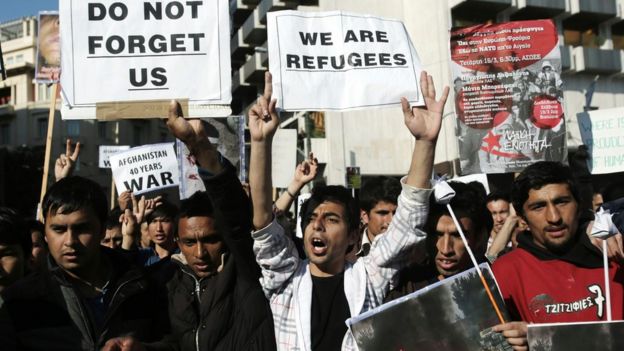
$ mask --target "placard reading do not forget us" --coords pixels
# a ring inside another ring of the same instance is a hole
[[[210,108],[194,109],[193,105],[228,105],[231,100],[231,77],[228,3],[224,0],[164,1],[127,1],[123,2],[111,0],[86,1],[82,0],[60,0],[60,20],[62,40],[62,82],[64,102],[63,118],[95,118],[95,105],[105,102],[124,102],[178,99],[188,99],[190,117],[211,117]]]

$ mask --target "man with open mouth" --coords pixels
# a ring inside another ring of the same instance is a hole
[[[346,255],[357,242],[359,222],[359,210],[357,202],[346,188],[339,186],[315,187],[310,198],[302,206],[301,211],[304,246],[308,259],[299,259],[293,244],[275,220],[272,212],[271,159],[271,145],[279,120],[275,109],[276,101],[271,99],[272,92],[271,75],[267,73],[265,79],[265,90],[249,113],[249,126],[251,139],[250,184],[253,207],[253,224],[256,229],[252,234],[256,259],[262,270],[261,284],[272,308],[278,350],[355,350],[356,346],[344,322],[348,318],[369,310],[381,304],[391,283],[405,263],[406,256],[417,243],[423,242],[426,235],[422,229],[427,217],[435,146],[440,129],[442,112],[450,88],[445,88],[439,101],[434,99],[436,95],[432,77],[423,72],[419,81],[426,106],[411,108],[407,100],[402,98],[404,121],[407,128],[414,137],[415,144],[409,172],[401,181],[402,190],[397,202],[396,212],[386,232],[372,243],[369,254],[353,263],[347,262]]]
[[[427,260],[423,262],[414,262],[401,271],[398,285],[386,296],[386,302],[416,291],[436,282],[464,271],[472,267],[468,252],[460,236],[459,231],[445,205],[439,204],[432,197],[430,205],[430,213],[425,226],[427,233]],[[485,246],[487,239],[487,229],[490,225],[491,221],[485,205],[485,192],[483,186],[476,182],[466,184],[458,182],[448,182],[456,194],[450,202],[470,246],[478,260],[484,261]]]

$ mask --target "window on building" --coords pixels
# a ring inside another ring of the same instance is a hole
[[[17,61],[14,63],[18,64],[23,62],[24,60],[24,55],[22,54],[17,54],[15,60]]]
[[[579,46],[593,48],[598,48],[604,44],[605,38],[601,36],[597,27],[581,28],[566,28],[564,23],[563,37],[564,35],[564,44],[574,46],[574,47]]]
[[[46,84],[37,84],[37,91],[38,101],[48,101],[49,99],[49,90]]]
[[[133,144],[136,145],[142,145],[141,130],[142,130],[141,125],[140,125],[136,123],[134,124],[133,125]]]
[[[7,41],[23,37],[24,32],[23,31],[23,25],[21,19],[10,24],[4,24],[0,31],[0,41]]]
[[[46,138],[47,134],[48,120],[47,118],[38,118],[37,121],[37,138],[42,139]]]
[[[8,56],[5,61],[5,64],[8,66],[13,64],[14,62],[14,56]]]
[[[11,99],[11,87],[6,87],[4,88],[0,88],[0,105],[10,104],[12,100]]]
[[[105,139],[109,136],[107,136],[108,124],[105,122],[97,122],[98,136],[101,139]]]
[[[78,120],[69,120],[71,121],[67,121],[67,135],[71,137],[75,137],[80,136],[80,121]]]
[[[613,45],[614,49],[624,50],[624,21],[620,21],[612,26],[611,30],[612,32],[612,37]]]
[[[9,144],[10,144],[10,125],[7,123],[0,125],[0,145]]]

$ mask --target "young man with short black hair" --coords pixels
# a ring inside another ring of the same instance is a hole
[[[508,309],[514,320],[523,322],[513,322],[497,326],[494,330],[501,331],[516,350],[526,350],[526,323],[547,323],[601,321],[606,320],[605,293],[602,254],[590,241],[587,232],[587,227],[592,218],[583,215],[592,213],[579,207],[579,196],[576,182],[569,167],[557,162],[546,162],[542,161],[527,167],[515,180],[512,189],[512,202],[519,215],[526,221],[529,231],[518,234],[518,248],[498,259],[492,267]],[[623,318],[624,287],[622,265],[612,261],[609,268],[613,319],[618,321]]]
[[[86,178],[69,176],[61,179],[50,188],[44,197],[42,205],[45,222],[45,236],[50,253],[49,270],[27,277],[2,292],[0,303],[0,344],[3,350],[99,350],[107,339],[122,335],[134,335],[138,340],[149,342],[157,340],[168,331],[166,300],[162,294],[164,286],[160,285],[158,277],[140,267],[133,265],[132,260],[99,244],[104,234],[107,214],[107,201],[104,193],[98,184]]]
[[[430,198],[430,212],[425,225],[427,250],[427,259],[424,263],[414,262],[400,272],[399,282],[385,300],[389,301],[401,297],[473,267],[471,260],[457,228],[446,206],[435,202],[435,198]],[[450,201],[450,205],[455,213],[470,246],[477,260],[484,261],[485,244],[488,236],[487,229],[491,225],[491,220],[482,199],[485,195],[484,190],[473,183],[466,184],[458,182],[448,182],[449,186],[457,193]]]
[[[406,127],[414,137],[415,145],[408,175],[402,179],[402,190],[395,215],[387,232],[375,242],[368,256],[360,258],[353,264],[346,261],[346,252],[357,242],[358,228],[357,204],[343,187],[317,187],[304,205],[302,226],[304,247],[309,259],[299,259],[293,244],[273,217],[271,192],[271,145],[273,136],[278,126],[278,118],[275,108],[276,101],[271,99],[272,92],[271,77],[268,71],[265,77],[265,92],[248,114],[251,139],[250,184],[253,206],[253,225],[258,230],[253,233],[255,257],[262,269],[261,283],[266,296],[270,301],[274,319],[277,344],[279,350],[354,350],[356,346],[344,323],[345,319],[367,311],[381,304],[392,281],[404,264],[405,257],[412,247],[424,239],[425,233],[421,230],[427,216],[430,181],[436,140],[440,131],[442,112],[450,88],[446,87],[440,100],[436,101],[432,77],[423,72],[420,82],[426,106],[410,108],[407,99],[401,100]]]
[[[396,179],[391,177],[379,176],[370,179],[364,182],[360,191],[360,199],[361,218],[366,227],[362,235],[359,249],[356,255],[360,257],[367,255],[374,240],[377,236],[384,233],[388,228],[396,211],[397,205],[397,199],[401,191],[401,183]]]

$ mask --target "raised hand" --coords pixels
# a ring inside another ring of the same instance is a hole
[[[134,236],[137,231],[138,233],[138,228],[137,223],[139,223],[136,217],[130,209],[126,209],[120,216],[119,221],[121,224],[121,229],[122,235],[124,239],[123,241],[124,243],[127,236],[131,238],[130,242],[134,242]],[[122,247],[124,246],[122,243]]]
[[[77,142],[75,147],[72,152],[71,141],[72,140],[68,139],[66,141],[66,149],[65,153],[60,155],[57,159],[55,163],[54,173],[56,181],[64,178],[70,176],[73,172],[76,160],[78,159],[80,151],[80,142]]]
[[[294,177],[294,181],[301,184],[302,186],[308,183],[316,177],[318,166],[318,160],[314,157],[313,153],[310,153],[308,159],[305,160],[296,167]]]
[[[209,142],[201,120],[199,119],[185,119],[180,105],[176,100],[171,100],[167,122],[167,126],[174,136],[184,142],[192,153],[193,153],[198,146],[209,144]]]
[[[130,208],[131,200],[131,194],[132,194],[130,190],[126,190],[119,195],[117,201],[121,211],[125,211],[125,209]]]
[[[277,100],[272,99],[272,77],[270,73],[266,71],[265,76],[265,85],[264,94],[258,97],[256,104],[249,110],[249,129],[252,142],[263,142],[267,140],[272,140],[279,123],[277,113],[275,108]]]
[[[178,139],[185,143],[185,144],[199,165],[214,174],[219,173],[222,169],[217,157],[218,153],[214,145],[212,145],[208,139],[206,132],[203,126],[203,122],[199,119],[184,119],[180,104],[173,99],[170,104],[169,112],[167,121],[167,125],[172,134]]]
[[[420,85],[425,104],[425,106],[419,106],[411,108],[406,98],[402,98],[401,101],[404,117],[405,124],[415,138],[419,140],[435,142],[440,131],[444,106],[446,102],[450,90],[448,86],[445,87],[439,100],[436,100],[436,94],[435,87],[432,76],[423,71],[420,77]]]

